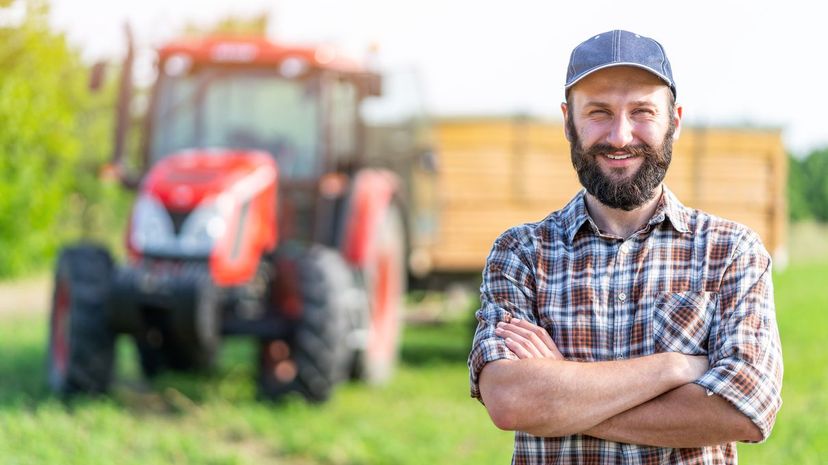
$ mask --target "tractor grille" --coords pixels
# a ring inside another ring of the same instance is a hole
[[[180,232],[183,224],[192,212],[193,211],[179,211],[167,210],[168,213],[172,221],[175,234],[178,235]]]

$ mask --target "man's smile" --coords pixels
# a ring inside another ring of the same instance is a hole
[[[605,156],[613,160],[622,160],[627,159],[633,156],[633,155],[627,153],[627,154],[616,155],[610,154],[605,154]]]

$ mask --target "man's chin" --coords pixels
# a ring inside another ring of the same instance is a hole
[[[589,194],[604,206],[614,209],[630,211],[640,208],[649,202],[661,192],[661,183],[646,194],[643,194],[632,186],[631,183],[612,183],[606,184],[599,188],[596,186],[584,186]],[[610,196],[609,193],[615,193],[615,196]]]
[[[599,168],[601,171],[607,178],[620,181],[629,180],[636,176],[642,167],[640,160],[635,160],[630,162],[625,166],[612,166],[608,163],[603,162],[599,162]]]

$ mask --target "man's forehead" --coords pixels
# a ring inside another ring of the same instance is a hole
[[[670,89],[664,82],[650,72],[631,66],[616,66],[597,71],[585,77],[570,89],[570,101],[576,95],[587,98],[581,98],[577,100],[589,100],[595,98],[622,96],[638,100],[652,100],[655,104],[665,101],[669,102],[672,96]]]

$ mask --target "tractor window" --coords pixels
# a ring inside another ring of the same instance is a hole
[[[276,158],[282,176],[293,178],[313,177],[319,160],[317,86],[314,80],[287,80],[270,71],[206,69],[191,76],[165,78],[160,86],[154,124],[155,131],[152,144],[152,160],[156,161],[176,151],[191,148],[226,148],[266,150]]]

